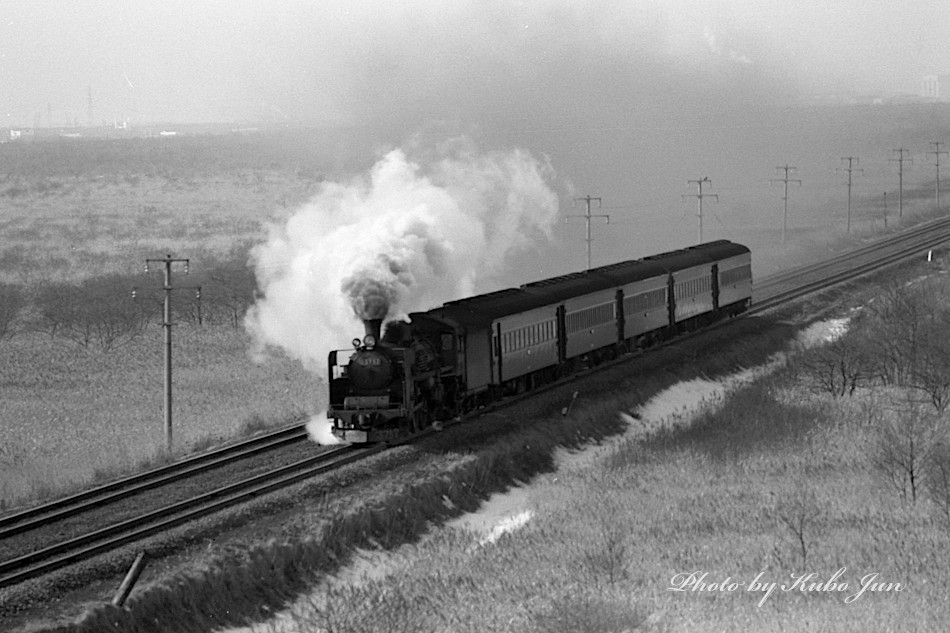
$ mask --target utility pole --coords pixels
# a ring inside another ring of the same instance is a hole
[[[934,146],[935,150],[927,153],[935,155],[936,179],[936,190],[935,194],[936,198],[936,205],[938,212],[940,209],[940,155],[947,155],[949,152],[940,150],[940,146],[945,142],[941,142],[931,142],[930,145]]]
[[[706,176],[701,179],[697,180],[687,180],[688,184],[696,184],[698,187],[698,194],[683,194],[681,198],[694,197],[698,199],[699,240],[699,244],[703,242],[703,197],[712,197],[718,202],[718,194],[703,194],[703,184],[706,183],[712,184],[710,179]]]
[[[784,167],[776,167],[777,170],[784,170],[784,177],[781,179],[770,179],[770,182],[784,182],[784,187],[783,204],[784,208],[783,215],[782,244],[786,243],[787,220],[788,204],[788,186],[790,182],[794,182],[801,186],[802,181],[799,179],[789,179],[789,173],[797,168],[786,164]]]
[[[852,166],[860,160],[856,157],[850,156],[848,157],[844,157],[840,160],[848,162],[848,168],[846,169],[839,168],[837,171],[844,171],[848,173],[848,195],[847,218],[847,232],[850,233],[851,221],[851,198],[853,178],[852,177],[854,171],[863,172],[863,169],[856,169]]]
[[[164,293],[163,310],[164,346],[164,426],[167,454],[171,456],[173,445],[172,418],[172,365],[171,361],[172,351],[171,293],[173,289],[171,276],[174,263],[184,263],[184,274],[188,273],[189,259],[174,258],[169,254],[165,258],[157,259],[146,259],[146,273],[151,272],[149,264],[161,264],[164,272],[164,280],[163,289]]]
[[[884,213],[883,217],[884,221],[884,228],[886,232],[887,226],[887,192],[886,190],[883,194],[884,204],[884,209],[883,213]]]
[[[574,198],[574,207],[578,201],[586,201],[586,212],[582,215],[569,215],[568,219],[575,217],[586,219],[586,243],[587,265],[587,270],[591,270],[591,245],[592,241],[591,232],[591,218],[604,218],[608,225],[610,216],[606,214],[591,214],[591,201],[598,201],[598,207],[599,209],[603,200],[599,197],[592,197],[589,195],[582,198]]]
[[[898,152],[898,157],[889,159],[890,162],[898,162],[899,166],[899,217],[902,217],[903,207],[902,197],[903,189],[903,163],[906,161],[913,163],[913,159],[905,157],[905,153],[909,153],[910,149],[898,148],[891,151]]]

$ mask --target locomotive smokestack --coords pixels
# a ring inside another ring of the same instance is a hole
[[[378,344],[381,340],[381,328],[382,318],[377,319],[364,319],[363,321],[366,335],[373,335]]]

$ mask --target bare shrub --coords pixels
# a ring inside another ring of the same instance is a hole
[[[877,361],[877,373],[884,384],[904,385],[908,383],[921,346],[921,329],[927,313],[933,311],[927,305],[926,298],[917,286],[892,285],[867,306],[866,310],[868,317],[866,324],[868,339],[873,342]]]
[[[921,345],[911,371],[911,386],[925,393],[936,411],[943,412],[950,403],[950,311],[942,306],[936,306],[934,311],[923,325],[921,335]]]
[[[886,483],[900,495],[901,499],[916,503],[931,459],[940,442],[946,435],[946,423],[940,416],[928,411],[924,403],[907,391],[892,399],[892,403],[882,416],[875,431],[871,453],[872,462]]]
[[[611,515],[601,517],[600,524],[595,537],[589,543],[592,547],[586,550],[584,554],[584,561],[585,565],[595,578],[605,578],[608,584],[613,585],[629,578],[628,560],[630,555],[627,544],[630,532],[627,525],[623,522],[618,520],[619,516],[611,511]]]
[[[203,320],[212,323],[223,322],[236,327],[240,326],[247,310],[254,300],[256,285],[254,273],[249,264],[249,245],[244,244],[233,248],[224,258],[210,257],[202,264],[202,271],[196,280],[201,287],[200,307]]]
[[[950,446],[942,442],[934,449],[927,471],[926,487],[929,497],[944,520],[946,527],[950,530]]]
[[[774,518],[787,534],[792,548],[796,553],[792,556],[800,561],[799,568],[785,552],[785,548],[776,545],[773,549],[773,557],[783,567],[808,571],[808,563],[809,555],[815,542],[814,532],[815,524],[820,515],[817,500],[814,494],[804,486],[794,492],[778,499],[772,511]]]
[[[874,367],[871,347],[865,338],[852,334],[848,334],[809,351],[802,357],[801,367],[814,390],[828,393],[834,397],[841,397],[845,395],[852,395],[857,388],[871,379]]]

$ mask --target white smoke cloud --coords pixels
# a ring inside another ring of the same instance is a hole
[[[312,416],[306,425],[309,438],[315,443],[322,446],[339,444],[343,442],[332,434],[333,423],[324,412]]]
[[[252,252],[261,297],[247,315],[246,326],[259,347],[277,346],[316,372],[324,374],[327,354],[364,333],[357,315],[393,319],[500,285],[509,255],[549,239],[558,211],[557,197],[547,183],[554,175],[549,165],[520,150],[477,153],[467,141],[458,143],[425,166],[409,159],[403,150],[390,151],[368,173],[350,182],[326,184],[319,194],[281,226],[271,226],[268,240]]]

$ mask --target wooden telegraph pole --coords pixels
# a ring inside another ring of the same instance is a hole
[[[694,197],[698,199],[698,215],[699,227],[698,231],[699,239],[699,243],[703,243],[703,197],[711,197],[718,201],[718,194],[703,194],[703,184],[706,183],[712,184],[710,179],[706,176],[701,179],[697,180],[688,180],[688,184],[696,184],[698,187],[698,194],[683,194],[681,198]]]
[[[172,404],[172,336],[171,308],[172,278],[173,264],[184,264],[184,274],[188,273],[189,259],[174,258],[169,254],[165,258],[155,259],[146,259],[146,273],[151,272],[150,264],[161,264],[164,274],[163,290],[164,294],[163,309],[164,349],[164,427],[167,453],[171,455],[173,447]]]
[[[569,215],[568,219],[576,217],[585,219],[586,223],[586,240],[587,270],[591,270],[591,245],[592,241],[591,232],[591,218],[604,218],[607,224],[609,224],[610,216],[606,214],[591,214],[591,201],[597,201],[600,208],[602,201],[601,197],[592,197],[589,195],[582,198],[575,198],[574,202],[582,201],[586,201],[586,212],[582,215]]]
[[[847,185],[848,189],[847,214],[847,232],[850,233],[851,223],[851,208],[853,177],[853,171],[863,172],[863,169],[856,169],[852,166],[859,161],[858,157],[851,156],[847,157],[842,157],[842,162],[847,161],[849,167],[845,168],[840,168],[839,171],[845,171],[848,175],[848,181]]]
[[[899,166],[898,175],[899,173],[899,217],[902,217],[903,211],[903,175],[904,171],[903,166],[904,162],[909,162],[913,163],[913,159],[906,156],[906,154],[911,150],[904,148],[896,148],[891,151],[898,153],[898,157],[889,159],[890,162],[897,162]]]
[[[783,207],[784,207],[783,216],[782,239],[782,244],[786,243],[787,220],[788,212],[788,186],[790,182],[797,183],[800,187],[802,182],[800,179],[790,179],[789,176],[790,171],[796,170],[796,167],[786,165],[782,167],[776,167],[777,170],[784,170],[784,177],[781,179],[770,179],[770,182],[780,182],[784,183]]]

